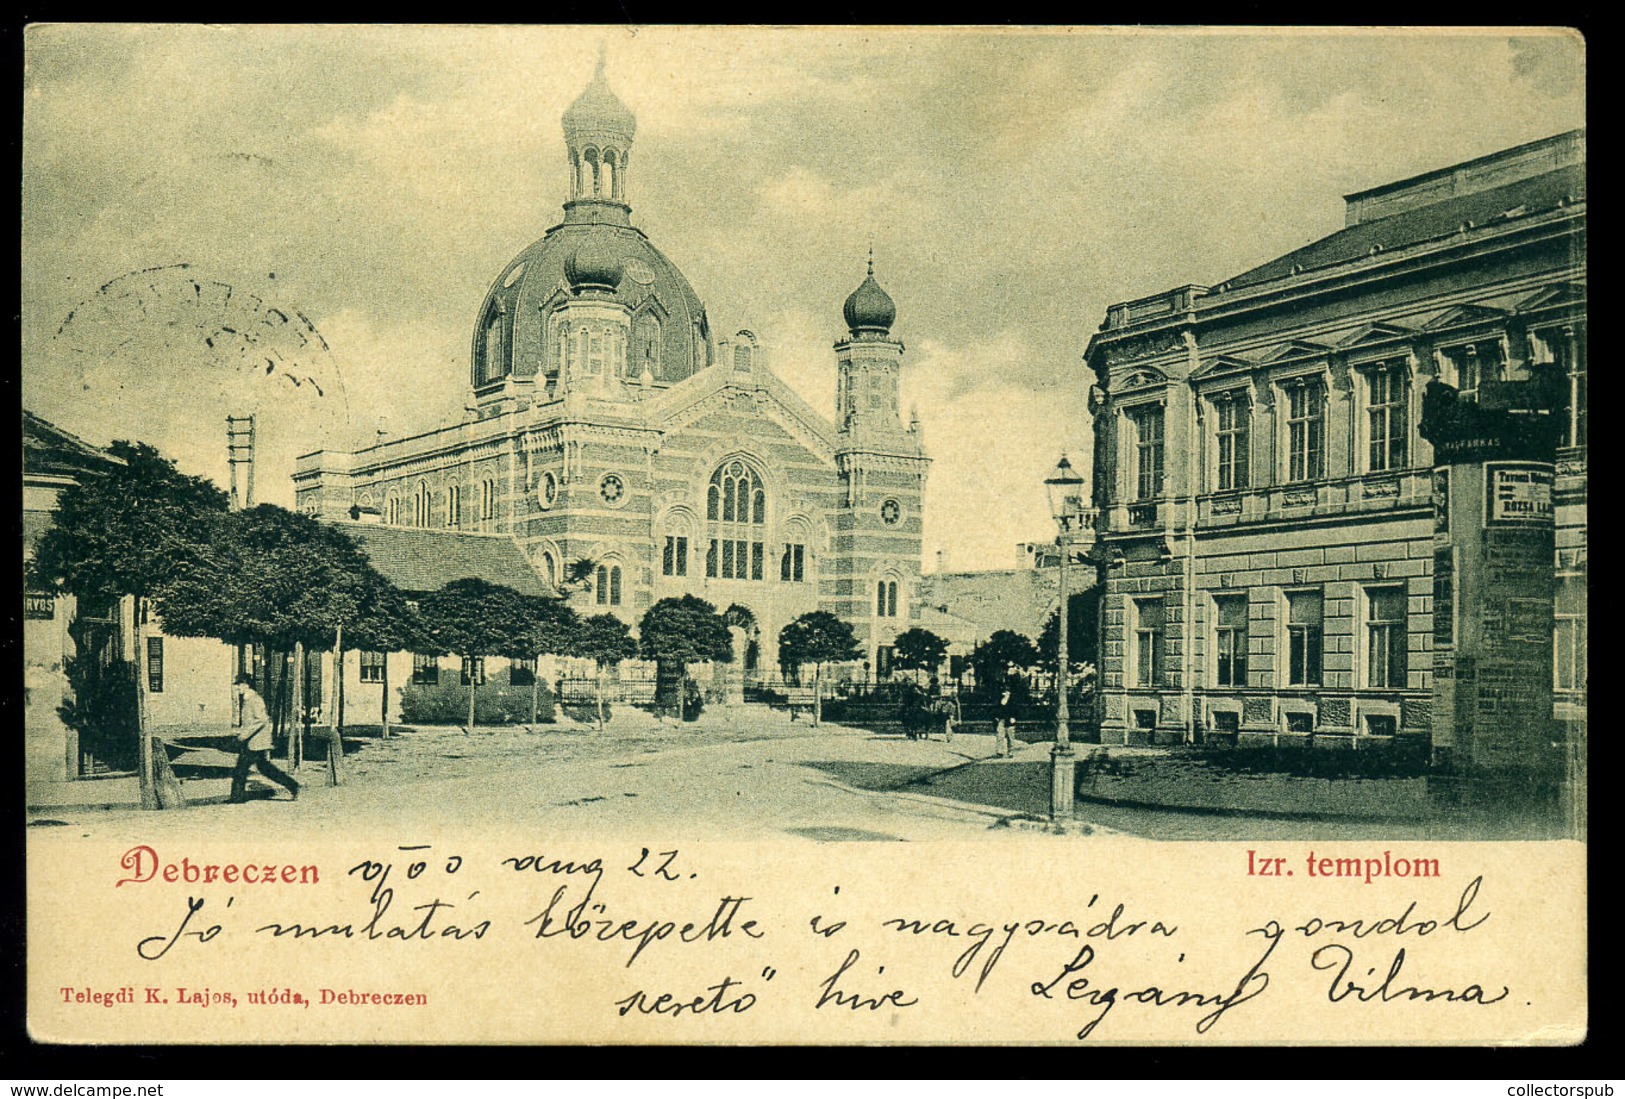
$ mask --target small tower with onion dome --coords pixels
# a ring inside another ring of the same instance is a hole
[[[891,334],[896,318],[896,304],[875,279],[872,250],[864,280],[847,298],[842,311],[848,334],[833,346],[837,357],[837,470],[844,496],[833,525],[838,544],[852,545],[851,553],[842,558],[836,584],[840,606],[835,612],[853,624],[873,673],[882,679],[890,671],[892,643],[916,615],[923,490],[929,463],[917,432],[904,425],[899,406],[903,342]]]

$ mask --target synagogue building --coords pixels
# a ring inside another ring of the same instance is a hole
[[[897,308],[870,271],[845,302],[841,334],[832,348],[838,395],[832,417],[811,407],[774,374],[754,334],[715,339],[702,300],[678,267],[633,223],[629,202],[635,117],[610,89],[601,64],[588,87],[563,115],[568,182],[562,219],[499,271],[471,321],[468,406],[434,430],[403,438],[383,437],[357,452],[320,451],[301,457],[294,476],[299,510],[325,519],[511,535],[535,571],[583,613],[611,612],[634,624],[655,600],[692,593],[747,622],[746,672],[775,663],[777,631],[804,612],[826,609],[851,623],[873,668],[888,668],[891,642],[914,615],[920,568],[922,495],[928,466],[918,426],[899,414],[899,380],[906,347],[893,331]]]

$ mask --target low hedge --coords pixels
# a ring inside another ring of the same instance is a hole
[[[1429,768],[1429,738],[1404,736],[1385,742],[1366,742],[1355,745],[1331,747],[1295,744],[1279,746],[1207,747],[1196,749],[1193,755],[1215,769],[1250,773],[1279,774],[1320,778],[1413,778],[1427,775]]]
[[[463,725],[468,719],[468,687],[454,682],[436,685],[408,684],[401,689],[402,719],[405,724],[438,725]],[[531,713],[532,688],[488,683],[475,688],[475,724],[480,725],[511,725],[529,723]],[[553,693],[545,684],[537,687],[537,721],[550,723],[556,720]]]
[[[560,708],[567,717],[578,723],[591,723],[595,724],[598,720],[598,705],[593,702],[570,702],[563,704]],[[603,717],[606,724],[613,719],[613,707],[611,701],[605,700],[603,704]]]

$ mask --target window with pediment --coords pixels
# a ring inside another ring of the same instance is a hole
[[[1534,361],[1554,365],[1563,379],[1564,402],[1560,412],[1560,447],[1582,447],[1587,445],[1587,415],[1588,395],[1586,358],[1584,342],[1574,326],[1564,326],[1531,332],[1531,348]]]
[[[1409,372],[1406,362],[1400,360],[1379,363],[1360,368],[1365,377],[1366,400],[1365,419],[1367,451],[1367,470],[1373,472],[1390,471],[1405,468],[1408,458],[1409,416]]]
[[[1245,488],[1249,485],[1249,464],[1251,405],[1246,391],[1238,390],[1216,395],[1212,398],[1216,445],[1216,488],[1221,491]]]
[[[1442,349],[1440,355],[1447,368],[1447,381],[1457,389],[1462,400],[1478,401],[1483,382],[1494,382],[1502,380],[1505,368],[1505,358],[1502,341],[1498,337],[1478,340]]]
[[[1287,444],[1287,480],[1293,482],[1313,480],[1326,476],[1326,394],[1324,380],[1317,375],[1288,379],[1282,386],[1286,406]]]
[[[1160,403],[1133,407],[1125,411],[1125,417],[1129,426],[1133,451],[1133,499],[1138,500],[1153,500],[1163,495],[1165,462],[1164,408]]]

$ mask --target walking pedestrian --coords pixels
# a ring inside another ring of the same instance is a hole
[[[956,725],[960,718],[960,705],[957,695],[951,696],[943,695],[936,703],[937,712],[941,719],[945,743],[951,743]]]
[[[1016,709],[1011,688],[1007,685],[1003,690],[996,711],[996,753],[1002,758],[1013,756],[1015,749],[1014,735],[1016,722],[1015,717]]]
[[[257,767],[262,774],[288,789],[292,799],[298,799],[300,784],[272,763],[269,758],[272,743],[270,719],[263,700],[253,687],[251,677],[244,673],[237,678],[236,692],[240,708],[239,754],[234,770],[230,801],[237,804],[246,800],[247,781],[251,770]]]

